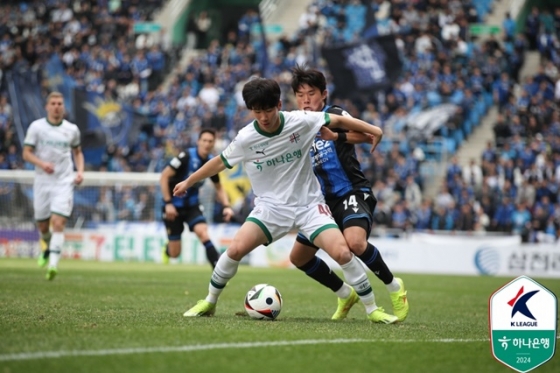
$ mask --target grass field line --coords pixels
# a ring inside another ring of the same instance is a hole
[[[430,340],[418,339],[385,340],[379,339],[334,339],[330,340],[324,339],[296,340],[274,341],[252,342],[219,343],[215,344],[201,344],[177,346],[143,347],[113,349],[93,350],[82,350],[54,351],[2,354],[0,356],[0,361],[18,361],[42,359],[51,359],[67,357],[94,356],[125,355],[151,353],[163,353],[186,352],[221,349],[230,349],[253,348],[304,345],[336,344],[353,343],[461,343],[488,342],[490,339],[458,339],[446,338],[444,339],[434,339]]]

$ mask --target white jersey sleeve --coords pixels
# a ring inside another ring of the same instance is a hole
[[[81,144],[81,134],[79,129],[77,125],[74,125],[75,133],[74,132],[74,137],[71,142],[71,146],[72,148],[76,148],[80,146]]]
[[[246,130],[242,129],[230,144],[224,150],[220,155],[221,158],[227,168],[231,169],[237,164],[243,161],[245,157],[245,153],[243,145],[244,140],[247,135]]]
[[[328,126],[331,121],[329,113],[323,112],[301,111],[299,112],[302,113],[301,117],[303,120],[302,122],[306,124],[314,132],[318,132],[322,126]]]

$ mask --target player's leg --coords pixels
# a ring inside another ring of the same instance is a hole
[[[66,224],[67,218],[66,216],[63,216],[53,212],[51,219],[52,228],[53,232],[50,244],[50,251],[48,267],[46,278],[52,281],[58,272],[58,264],[60,259],[65,238],[64,237],[64,229]]]
[[[40,235],[39,244],[41,252],[39,253],[38,262],[39,267],[43,267],[47,264],[50,253],[49,246],[51,238],[50,223],[50,218],[51,214],[50,209],[50,188],[49,184],[35,182],[33,189],[33,200],[34,216]]]
[[[44,267],[47,264],[50,253],[50,249],[49,248],[52,235],[50,229],[50,217],[45,220],[37,221],[37,225],[39,232],[40,236],[39,243],[41,252],[39,253],[38,264],[40,267]]]
[[[261,203],[254,208],[245,222],[237,232],[227,250],[220,256],[212,275],[209,286],[209,291],[207,297],[203,300],[199,301],[196,305],[183,314],[188,317],[212,315],[214,314],[218,298],[230,279],[236,274],[241,259],[257,247],[264,244],[268,244],[288,233],[293,226],[293,212],[288,208],[280,206],[270,206]]]
[[[50,280],[54,279],[58,271],[58,265],[64,244],[64,231],[66,223],[72,212],[74,195],[73,194],[73,183],[55,183],[51,192],[52,197],[50,206],[51,212],[51,217],[52,235],[50,243],[50,251],[48,268],[46,278]]]
[[[357,293],[365,307],[369,319],[375,322],[384,323],[392,323],[397,321],[397,317],[386,313],[376,305],[375,298],[370,282],[362,266],[349,249],[344,237],[332,218],[328,206],[321,204],[311,206],[305,211],[298,215],[297,220],[300,230],[316,245],[320,247],[339,264],[349,285],[352,286]]]
[[[219,253],[210,239],[208,232],[208,226],[202,212],[198,206],[194,206],[189,208],[187,221],[189,226],[190,230],[196,234],[198,238],[205,248],[206,254],[207,259],[214,269],[221,254]]]
[[[294,265],[308,276],[312,278],[324,286],[330,288],[338,297],[338,304],[337,311],[333,314],[332,319],[337,320],[344,319],[347,315],[351,308],[359,299],[357,294],[352,287],[347,284],[334,272],[330,268],[321,258],[316,255],[318,248],[310,242],[299,232],[290,254],[290,260]]]
[[[234,237],[232,242],[225,253],[220,256],[212,275],[209,285],[209,292],[205,299],[200,301],[193,307],[182,315],[186,317],[209,316],[215,314],[216,304],[218,299],[229,280],[235,276],[241,259],[255,248],[262,244],[269,242],[267,237],[259,225],[251,221],[246,221],[241,227]]]
[[[162,262],[165,264],[169,263],[169,258],[176,258],[180,256],[181,252],[181,237],[184,230],[184,225],[185,213],[184,209],[178,209],[178,215],[172,220],[165,219],[164,214],[162,219],[166,228],[167,233],[168,237],[168,241],[162,249]]]
[[[359,192],[344,196],[346,203],[337,203],[333,211],[336,220],[343,228],[343,233],[346,241],[351,251],[384,283],[390,294],[395,315],[402,321],[407,317],[409,309],[405,288],[402,279],[394,277],[378,249],[368,241],[371,230],[371,226],[373,219],[373,214],[377,201],[372,195]],[[353,208],[345,208],[350,206]]]
[[[399,321],[404,321],[408,315],[409,307],[406,290],[402,279],[394,277],[392,273],[384,261],[381,254],[378,249],[367,240],[367,230],[364,226],[368,222],[364,219],[354,219],[347,222],[351,226],[345,227],[343,234],[351,250],[385,285],[390,294],[394,313],[399,319]]]

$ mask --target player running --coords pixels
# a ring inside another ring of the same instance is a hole
[[[64,242],[64,228],[73,208],[74,185],[78,185],[83,181],[84,159],[80,144],[80,132],[78,127],[64,119],[65,110],[62,93],[53,92],[48,95],[46,106],[47,116],[31,123],[26,134],[23,151],[23,159],[35,165],[35,175],[33,189],[33,195],[34,217],[41,235],[40,240],[42,252],[39,257],[38,262],[39,266],[44,267],[48,260],[47,280],[53,280],[58,272],[58,264]],[[75,175],[74,171],[75,164],[77,171]],[[72,163],[72,154],[75,158]]]
[[[181,253],[181,235],[184,229],[184,223],[188,224],[190,230],[195,233],[205,248],[207,258],[214,269],[220,255],[210,239],[208,232],[208,226],[201,210],[199,198],[199,190],[203,182],[197,183],[188,189],[186,195],[181,197],[173,196],[172,192],[175,185],[197,170],[214,157],[211,153],[214,149],[216,133],[211,129],[202,129],[199,135],[196,146],[188,149],[172,159],[162,172],[160,178],[160,185],[164,202],[163,212],[163,220],[165,224],[168,236],[168,242],[163,249],[162,258],[164,263],[168,263],[170,258],[177,258]],[[224,220],[229,221],[233,215],[233,211],[229,205],[228,197],[220,182],[219,175],[215,174],[211,179],[216,190],[218,201],[222,204]]]

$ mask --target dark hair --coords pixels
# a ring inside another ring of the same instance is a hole
[[[200,131],[198,139],[200,139],[201,138],[203,134],[207,133],[211,134],[215,139],[216,135],[216,131],[214,129],[208,128],[204,128]]]
[[[263,78],[255,78],[246,83],[243,88],[242,93],[243,98],[248,110],[264,110],[276,107],[280,101],[281,93],[280,87],[275,80]]]
[[[309,68],[306,66],[296,65],[292,70],[292,75],[291,86],[294,93],[299,89],[301,85],[306,84],[312,87],[318,88],[322,94],[326,90],[327,86],[326,79],[323,73],[318,70]]]

